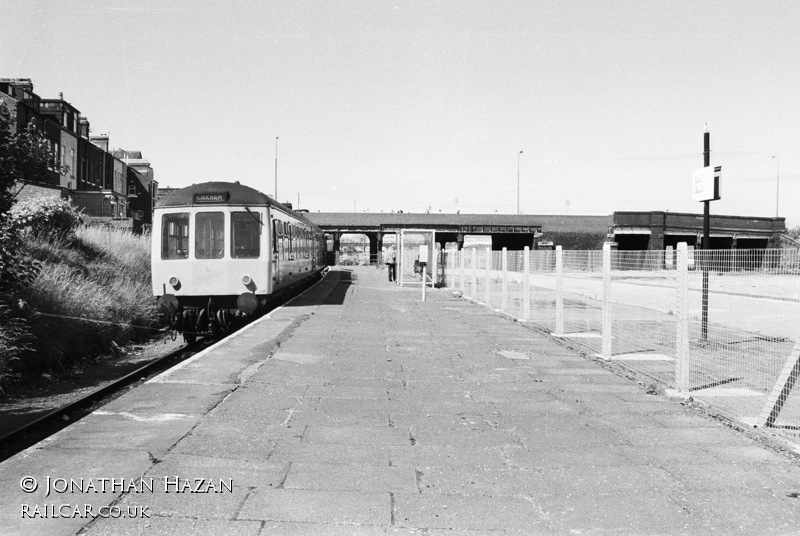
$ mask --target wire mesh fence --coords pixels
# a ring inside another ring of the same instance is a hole
[[[771,427],[795,439],[800,438],[800,393],[791,392],[800,370],[800,249],[748,250],[693,250],[682,245],[662,251],[561,251],[492,251],[487,249],[445,250],[444,284],[462,292],[464,296],[534,325],[587,351],[641,373],[664,386],[703,401],[749,424]]]

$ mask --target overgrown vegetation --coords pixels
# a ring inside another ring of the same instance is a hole
[[[31,126],[18,135],[8,109],[0,101],[0,390],[8,382],[26,375],[67,368],[73,361],[107,351],[113,342],[120,344],[139,338],[157,325],[158,317],[150,290],[150,239],[127,231],[98,227],[81,227],[80,213],[65,200],[45,199],[14,204],[15,180],[41,180],[58,167],[47,140]]]
[[[120,345],[147,335],[158,325],[158,313],[155,307],[150,286],[149,251],[149,237],[136,235],[129,231],[99,227],[85,227],[68,234],[33,232],[30,228],[23,233],[23,255],[39,264],[39,271],[30,284],[18,285],[13,295],[13,303],[6,305],[7,314],[16,320],[16,331],[8,330],[5,321],[0,329],[0,352],[5,346],[10,358],[5,360],[5,372],[0,371],[0,378],[44,371],[65,369],[76,360],[108,351],[113,343]]]
[[[16,133],[16,125],[5,103],[0,100],[0,294],[18,284],[23,284],[36,273],[37,265],[29,263],[21,254],[20,226],[11,224],[10,210],[14,202],[16,181],[24,179],[41,181],[46,179],[51,170],[61,170],[48,141],[31,124],[21,133]]]
[[[36,354],[28,357],[24,365],[35,370],[42,368],[60,368],[74,360],[108,350],[112,342],[123,344],[149,333],[148,328],[156,326],[158,317],[150,287],[149,238],[135,235],[129,231],[91,227],[80,229],[72,236],[43,235],[30,233],[25,248],[27,254],[41,263],[41,269],[33,284],[24,287],[17,293],[25,308],[40,313],[29,316],[27,320],[31,330],[38,335],[32,345]]]
[[[73,233],[82,223],[81,216],[78,210],[66,200],[51,198],[39,198],[16,203],[10,210],[8,222],[11,228],[19,232],[26,232],[35,236],[48,235],[59,237],[66,237]]]

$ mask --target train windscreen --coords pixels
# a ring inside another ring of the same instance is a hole
[[[221,259],[224,254],[224,214],[221,212],[198,212],[195,217],[195,258],[200,259]]]
[[[260,255],[260,243],[261,223],[260,214],[253,212],[231,212],[231,254],[232,258],[258,258]]]
[[[175,214],[164,214],[162,218],[162,259],[168,260],[173,259],[184,259],[188,257],[189,235],[189,213],[177,213]]]

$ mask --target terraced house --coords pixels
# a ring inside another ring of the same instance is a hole
[[[110,148],[108,135],[92,135],[89,120],[60,94],[57,99],[43,99],[36,94],[30,78],[0,78],[0,99],[11,112],[17,133],[23,132],[31,122],[48,140],[62,169],[52,170],[45,182],[39,181],[34,182],[21,177],[18,186],[18,199],[49,197],[68,199],[81,209],[94,222],[140,230],[152,224],[152,213],[158,194],[158,185],[149,162],[143,158],[141,152]]]

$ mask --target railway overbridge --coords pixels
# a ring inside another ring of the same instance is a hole
[[[657,212],[615,212],[613,218],[613,226],[609,233],[621,250],[661,250],[668,246],[675,247],[679,241],[700,248],[703,232],[703,214]],[[784,217],[761,217],[718,215],[710,215],[710,249],[760,249],[780,247],[781,235],[786,229]]]
[[[370,246],[370,262],[377,262],[386,235],[393,235],[403,230],[434,230],[436,243],[443,249],[447,243],[455,243],[460,250],[463,246],[466,235],[490,236],[493,250],[510,249],[537,248],[542,237],[543,230],[551,232],[570,232],[587,233],[604,238],[612,221],[610,216],[570,216],[536,215],[481,214],[403,213],[326,213],[318,212],[305,215],[333,239],[333,251],[340,252],[340,241],[343,234],[363,234],[368,238]]]
[[[600,249],[605,241],[615,241],[621,250],[660,250],[683,241],[699,247],[702,236],[703,216],[700,214],[657,212],[616,212],[607,216],[565,215],[459,214],[427,213],[352,213],[310,212],[305,215],[332,239],[334,252],[339,252],[341,236],[347,234],[363,234],[368,238],[370,246],[370,262],[377,262],[386,236],[398,233],[402,230],[434,230],[437,244],[443,249],[447,243],[455,243],[460,250],[467,235],[491,236],[492,249],[522,250],[525,246],[536,249],[545,241],[560,245],[567,249]],[[785,218],[711,215],[711,237],[712,249],[759,249],[780,247],[781,233],[785,231]]]

